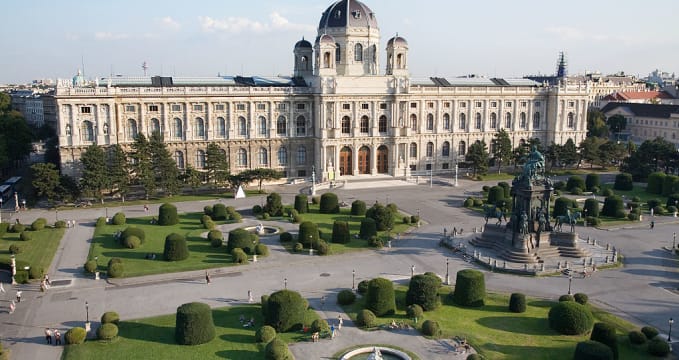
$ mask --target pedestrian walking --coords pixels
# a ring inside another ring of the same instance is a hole
[[[51,283],[49,279],[49,275],[47,273],[44,275],[44,279],[49,289],[49,286],[51,286]]]
[[[53,333],[51,329],[47,328],[45,330],[45,335],[46,343],[48,344],[52,344],[52,337]]]
[[[4,293],[2,294],[6,293],[5,288],[4,290],[3,284],[4,283],[0,282],[0,293]]]
[[[338,315],[338,330],[341,330],[343,323],[343,319],[341,315]]]
[[[16,293],[16,302],[19,303],[21,302],[21,298],[22,292],[21,290],[17,290]]]
[[[330,329],[331,331],[331,339],[334,339],[335,335],[335,329],[334,325],[331,325]]]
[[[205,275],[206,284],[210,284],[211,282],[211,280],[210,275],[208,271],[207,272],[206,270]]]
[[[253,297],[252,290],[248,290],[248,303],[253,303],[254,301]]]
[[[61,334],[58,329],[54,329],[55,345],[62,345],[61,338]]]
[[[13,314],[14,310],[15,312],[16,305],[14,300],[12,300],[10,304],[9,309],[10,309],[9,314]]]
[[[653,230],[654,229],[654,225],[655,225],[654,221],[651,221],[650,224],[650,230]]]
[[[47,288],[46,289],[46,284],[44,280],[45,279],[43,279],[40,284],[40,291],[42,292],[46,292]]]
[[[143,208],[144,208],[145,213],[148,213],[149,212],[149,208],[148,204],[144,204]]]
[[[325,296],[322,296],[320,300],[321,306],[322,309],[325,303]]]
[[[456,227],[454,227],[453,230],[453,237],[457,236],[458,232]]]

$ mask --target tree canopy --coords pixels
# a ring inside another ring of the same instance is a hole
[[[478,174],[485,174],[488,169],[488,163],[489,155],[487,147],[485,141],[477,141],[470,146],[467,153],[465,157],[465,161],[470,163],[474,177]]]

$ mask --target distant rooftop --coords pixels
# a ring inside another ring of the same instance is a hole
[[[433,77],[425,79],[412,79],[411,85],[428,86],[455,87],[474,86],[485,87],[508,86],[517,86],[536,87],[542,84],[529,79],[515,78],[506,79],[498,78],[470,77],[457,77],[453,78]]]
[[[287,77],[266,77],[254,76],[250,77],[238,76],[196,77],[173,77],[155,76],[139,77],[115,76],[113,77],[106,77],[98,79],[98,86],[108,86],[110,81],[110,86],[119,87],[152,86],[164,87],[201,86],[245,86],[268,87],[276,87],[307,86],[302,79]]]

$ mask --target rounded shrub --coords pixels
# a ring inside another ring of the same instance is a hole
[[[47,223],[47,220],[43,218],[36,218],[31,225],[31,230],[34,231],[38,231],[44,229]]]
[[[350,235],[349,226],[348,222],[344,221],[336,221],[333,223],[332,236],[332,243],[340,243],[345,244],[350,242]]]
[[[601,219],[600,219],[596,217],[587,216],[586,219],[588,227],[589,226],[599,226],[601,223]]]
[[[359,282],[357,286],[357,291],[359,294],[363,294],[367,293],[368,288],[369,280],[363,280]]]
[[[617,360],[619,355],[617,336],[615,328],[611,325],[603,322],[597,322],[592,329],[590,337],[590,340],[599,342],[609,347],[613,355],[613,359]]]
[[[303,194],[299,194],[295,196],[294,204],[294,208],[297,212],[298,213],[302,214],[304,213],[308,213],[308,199],[307,195]]]
[[[119,212],[115,214],[112,219],[112,224],[115,225],[125,225],[126,221],[126,217],[124,213],[123,212]]]
[[[413,224],[419,224],[420,220],[420,217],[415,215],[412,215],[410,218],[410,223]]]
[[[314,245],[318,244],[319,236],[318,226],[314,223],[309,221],[304,221],[299,226],[298,238],[298,242],[302,243],[305,247],[309,247],[311,241]]]
[[[22,241],[28,241],[32,240],[32,233],[31,233],[27,231],[24,231],[20,233],[19,239]]]
[[[231,250],[232,262],[235,263],[240,264],[244,264],[248,263],[248,257],[246,253],[240,248],[235,248]]]
[[[658,357],[664,357],[668,355],[670,351],[670,347],[668,342],[663,339],[658,338],[654,338],[649,341],[648,346],[648,352],[652,355]]]
[[[96,334],[98,339],[101,340],[109,341],[117,337],[118,333],[118,326],[115,325],[117,324],[109,323],[103,323],[97,330]]]
[[[511,198],[511,188],[509,184],[509,183],[502,181],[503,182],[498,182],[498,186],[502,187],[504,190],[504,198],[507,199]]]
[[[474,199],[470,197],[469,197],[463,202],[463,206],[466,208],[470,208],[474,206]]]
[[[236,248],[240,248],[248,254],[253,254],[255,244],[252,240],[251,233],[246,230],[242,229],[235,229],[229,233],[226,252],[229,253]]]
[[[366,214],[367,207],[365,202],[360,200],[356,200],[352,202],[351,207],[351,215],[358,216],[362,216]]]
[[[207,239],[211,242],[214,240],[223,240],[223,234],[221,231],[217,230],[210,230],[207,235]]]
[[[298,242],[294,244],[293,251],[295,252],[299,252],[303,251],[304,248],[302,244]]]
[[[493,186],[489,189],[488,193],[487,202],[489,204],[497,204],[500,202],[504,201],[504,190],[502,187],[498,186]]]
[[[54,223],[54,227],[59,229],[66,228],[66,222],[62,220],[59,220]],[[97,225],[96,226],[100,227],[99,223],[101,222],[98,220],[103,218],[99,218],[97,221]],[[106,219],[104,218],[103,219],[104,225],[106,224]]]
[[[482,187],[482,192],[485,193],[489,192],[490,186],[486,185],[485,185],[483,186]]]
[[[592,328],[593,322],[593,316],[591,312],[588,308],[573,301],[563,301],[555,305],[550,309],[548,317],[550,327],[561,334],[568,335],[578,335],[586,333]]]
[[[599,174],[591,173],[587,175],[585,181],[585,189],[588,191],[592,191],[594,187],[600,187],[600,178]]]
[[[373,312],[367,309],[363,309],[357,314],[357,318],[356,322],[358,326],[368,328],[376,326],[376,322],[377,318]]]
[[[261,327],[256,331],[255,336],[256,342],[261,343],[267,343],[274,339],[276,336],[276,330],[272,327],[268,325],[265,325]]]
[[[102,315],[100,320],[102,324],[111,323],[118,325],[120,320],[120,317],[118,313],[113,311],[109,311],[107,312],[106,312]]]
[[[211,219],[207,219],[203,224],[204,228],[208,230],[214,230],[216,227],[216,223]]]
[[[292,242],[293,240],[293,235],[288,232],[282,232],[279,236],[280,242]]]
[[[340,209],[337,195],[333,193],[326,193],[321,196],[320,201],[319,212],[323,214],[330,214],[339,213]]]
[[[110,258],[107,264],[107,267],[111,267],[114,264],[119,263],[117,264],[122,264],[122,259],[117,257],[112,257],[114,258]]]
[[[558,300],[559,302],[570,301],[575,301],[575,299],[573,295],[569,294],[563,294],[565,295],[561,295]]]
[[[396,309],[395,296],[393,284],[391,281],[383,278],[376,278],[369,281],[367,290],[365,307],[373,312],[377,316],[393,315]]]
[[[426,275],[418,274],[411,278],[408,289],[406,293],[406,305],[416,304],[422,307],[423,311],[430,311],[436,309],[440,304],[438,292],[441,285],[441,280],[435,275]]]
[[[655,338],[659,334],[658,330],[654,327],[650,326],[645,326],[641,328],[641,332],[645,335],[648,340],[651,340]]]
[[[555,200],[554,206],[554,210],[552,214],[555,218],[558,216],[565,216],[567,213],[568,208],[571,206],[572,202],[569,198],[564,197],[560,197]]]
[[[17,283],[23,284],[27,284],[29,281],[29,272],[25,270],[17,270],[15,275],[14,278]]]
[[[311,332],[317,332],[321,333],[325,332],[329,332],[330,328],[328,322],[324,319],[315,319],[312,323],[310,327]]]
[[[278,193],[274,192],[267,195],[265,205],[262,210],[263,212],[267,213],[271,216],[281,216],[285,213],[283,211],[284,209],[281,197]]]
[[[108,268],[108,272],[107,270],[108,277],[113,278],[118,278],[123,276],[124,271],[124,267],[122,263],[112,263]]]
[[[468,355],[465,360],[483,360],[483,357],[480,355],[476,353],[473,353]]]
[[[373,236],[377,236],[377,228],[375,220],[371,218],[366,218],[361,220],[359,235],[362,239],[368,239]]]
[[[635,330],[634,331],[630,331],[628,334],[628,338],[630,342],[630,343],[634,344],[639,345],[646,343],[647,339],[645,335],[641,331]]]
[[[178,307],[176,313],[175,339],[178,344],[183,345],[197,345],[206,343],[214,339],[216,333],[213,320],[211,308],[206,304],[198,302],[194,302],[184,304]]]
[[[403,216],[402,219],[402,223],[405,224],[410,224],[410,217],[408,216]]]
[[[141,246],[141,240],[136,236],[132,235],[125,238],[124,239],[124,246],[131,249],[135,249]]]
[[[145,233],[143,229],[135,226],[130,226],[123,230],[121,234],[121,238],[124,239],[130,236],[135,236],[139,238],[142,243],[145,241]]]
[[[648,175],[646,192],[653,194],[662,194],[662,188],[664,180],[667,175],[663,172],[655,172]]]
[[[570,193],[573,195],[582,195],[584,189],[577,187],[572,189],[571,188]]]
[[[203,213],[208,216],[211,216],[213,212],[213,207],[210,205],[205,205],[203,209]]]
[[[623,210],[623,199],[619,196],[614,195],[606,198],[601,212],[602,216],[616,217],[617,213]]]
[[[512,293],[510,297],[509,305],[509,309],[511,312],[518,313],[522,313],[526,311],[526,298],[524,294],[520,293]]]
[[[595,186],[593,187],[592,187],[590,191],[594,194],[599,194],[601,190],[599,186]]]
[[[455,288],[453,295],[454,301],[459,305],[464,306],[479,307],[484,305],[485,297],[485,281],[483,273],[479,271],[471,269],[466,269],[457,272]]]
[[[555,190],[565,190],[566,188],[566,183],[563,181],[556,181],[553,186]]]
[[[314,247],[314,250],[320,255],[325,255],[329,254],[330,250],[328,243],[323,240],[319,240],[318,244]]]
[[[25,225],[20,223],[15,223],[17,224],[12,225],[11,230],[12,233],[21,233],[25,231],[26,230],[26,226]]]
[[[661,194],[664,196],[668,196],[672,194],[677,186],[677,184],[679,181],[679,177],[678,177],[674,175],[667,175],[664,179],[663,181]]]
[[[213,206],[211,218],[214,220],[220,221],[224,220],[228,220],[229,218],[226,206],[224,204],[218,203]]]
[[[570,177],[569,178],[566,184],[566,190],[570,192],[571,192],[576,188],[585,189],[585,182],[583,178],[579,176],[575,175]]]
[[[437,337],[441,335],[441,331],[440,326],[437,321],[433,320],[426,320],[422,325],[422,333],[427,336]]]
[[[293,359],[293,355],[290,352],[288,346],[284,341],[277,337],[273,338],[266,346],[264,350],[264,355],[266,360],[288,360]]]
[[[254,205],[252,209],[253,214],[257,215],[262,213],[263,211],[262,206],[258,205]]]
[[[180,234],[176,233],[172,233],[167,235],[165,240],[163,256],[166,261],[179,261],[187,259],[189,256],[189,252],[186,240],[184,236]]]
[[[75,345],[84,343],[87,334],[84,328],[80,327],[75,327],[70,329],[65,333],[64,338],[66,344],[71,345]]]
[[[383,244],[381,240],[376,236],[372,236],[368,239],[368,243],[371,247],[378,248],[382,248],[383,246]]]
[[[573,359],[582,360],[613,360],[614,356],[612,352],[608,346],[599,342],[589,340],[591,341],[587,341],[579,342],[576,346],[575,351]]]
[[[406,315],[410,318],[420,318],[424,315],[424,311],[421,306],[420,306],[416,304],[411,304],[406,307]]]
[[[616,175],[613,189],[618,190],[623,190],[627,191],[629,190],[633,190],[633,179],[631,174],[627,173],[621,173]]]
[[[380,204],[376,203],[376,204],[366,211],[366,218],[371,218],[375,220],[377,230],[384,231],[393,228],[394,224],[393,217],[394,219],[394,214],[391,209]]]
[[[275,328],[278,333],[293,330],[300,329],[304,321],[304,315],[308,305],[307,301],[297,292],[285,289],[277,291],[270,295],[267,301],[265,323]]]
[[[31,266],[29,270],[29,278],[32,279],[42,279],[44,275],[44,269],[41,267],[35,266]]]
[[[99,217],[96,222],[95,225],[95,227],[99,228],[104,226],[107,225],[107,221],[106,217]],[[56,226],[58,222],[59,221],[55,222],[55,227],[58,227]],[[64,224],[65,226],[65,221]]]
[[[269,254],[269,248],[264,244],[258,243],[260,244],[255,245],[255,254],[261,256],[268,256]]]
[[[598,217],[599,215],[599,202],[595,199],[589,198],[585,200],[584,206],[583,208],[587,215],[587,216]]]
[[[346,289],[344,289],[339,292],[337,296],[337,303],[340,305],[348,305],[352,304],[356,300],[356,296],[353,291]]]
[[[588,297],[586,294],[582,293],[577,293],[572,297],[574,297],[574,301],[582,305],[586,305],[588,301]]]
[[[176,206],[172,204],[168,203],[163,203],[159,208],[158,220],[158,224],[163,226],[176,225],[179,221],[177,210]]]

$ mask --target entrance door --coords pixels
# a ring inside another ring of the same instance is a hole
[[[364,146],[359,149],[358,159],[359,165],[359,174],[370,174],[370,149],[366,146]]]
[[[389,169],[388,168],[388,149],[385,145],[381,145],[377,150],[377,172],[380,174],[388,174]]]
[[[345,147],[341,149],[340,153],[339,168],[340,176],[347,175],[353,175],[352,152],[352,151],[349,147]]]

